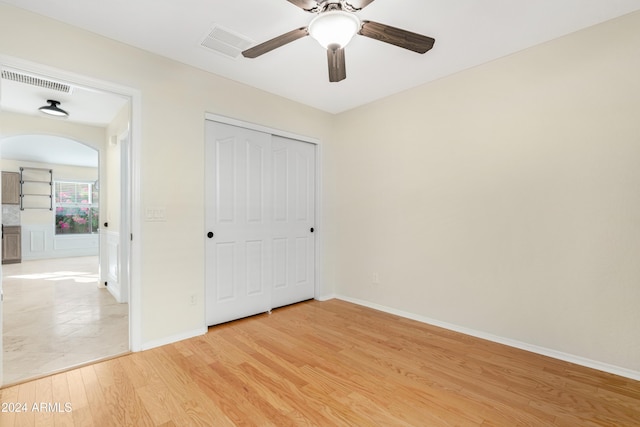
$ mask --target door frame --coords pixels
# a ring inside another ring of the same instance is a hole
[[[141,206],[140,193],[141,179],[140,175],[142,130],[141,126],[142,108],[141,90],[110,82],[10,56],[0,54],[0,69],[7,67],[56,79],[99,91],[110,93],[130,99],[131,109],[129,142],[128,183],[130,194],[128,212],[123,211],[126,207],[121,207],[121,218],[126,218],[130,221],[121,221],[120,236],[120,245],[129,247],[129,276],[127,281],[129,285],[129,347],[131,351],[142,351],[142,336],[141,265]],[[131,236],[137,237],[132,240]]]
[[[314,294],[314,299],[319,300],[326,300],[332,298],[332,292],[327,292],[323,280],[322,263],[323,231],[321,214],[322,210],[322,141],[318,138],[298,134],[287,131],[224,116],[207,112],[205,115],[205,121],[212,121],[270,134],[313,144],[315,148],[315,172],[316,176],[315,189],[315,232],[315,266],[314,273],[315,277]],[[205,308],[204,306],[206,320],[206,305]],[[205,241],[202,245],[206,245]],[[206,281],[204,285],[206,289]]]
[[[131,259],[130,255],[131,237],[131,199],[132,195],[130,182],[131,162],[132,157],[131,150],[131,131],[129,125],[127,130],[118,136],[118,142],[120,149],[119,157],[120,159],[120,196],[121,200],[120,217],[120,232],[128,232],[125,236],[120,236],[120,253],[118,259],[120,270],[119,274],[121,299],[125,302],[130,303],[130,273],[131,267],[130,263]]]

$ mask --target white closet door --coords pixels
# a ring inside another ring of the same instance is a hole
[[[230,125],[206,121],[206,238],[206,316],[208,326],[268,311],[273,308],[313,298],[315,290],[315,145]]]
[[[212,325],[268,311],[272,308],[271,301],[272,278],[271,265],[271,210],[269,206],[271,182],[271,135],[225,124],[207,121],[206,126],[206,235],[206,306],[207,324]]]
[[[315,283],[315,163],[315,145],[295,140],[274,136],[272,142],[272,188],[273,234],[272,243],[273,275],[272,304],[274,308],[312,298],[314,297]]]

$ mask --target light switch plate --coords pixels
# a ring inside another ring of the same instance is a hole
[[[162,222],[166,221],[166,208],[162,207],[147,207],[145,210],[145,221],[152,222]]]

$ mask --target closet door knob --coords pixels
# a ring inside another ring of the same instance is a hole
[[[214,237],[214,233],[210,231],[210,232],[207,233],[207,237],[209,238],[213,238]]]

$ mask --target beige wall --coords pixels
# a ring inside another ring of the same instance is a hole
[[[61,120],[53,120],[40,117],[8,112],[3,111],[0,115],[0,138],[29,134],[30,135],[49,135],[63,137],[80,142],[99,151],[102,150],[105,144],[105,129],[97,126],[82,125]],[[3,53],[0,48],[0,55]]]
[[[140,91],[142,116],[139,124],[142,133],[140,199],[142,211],[147,207],[166,207],[166,222],[142,222],[140,245],[142,258],[140,267],[142,306],[142,343],[151,343],[186,334],[204,327],[204,150],[204,113],[209,112],[317,138],[326,141],[331,125],[330,115],[234,82],[34,14],[0,4],[0,54],[41,64],[61,70],[134,88]],[[189,304],[192,293],[196,295],[198,303],[195,307]]]
[[[335,234],[341,238],[333,246],[338,293],[467,328],[640,372],[640,104],[640,14],[634,14],[504,58],[337,116],[338,136],[330,162],[335,162],[340,191],[330,195],[330,205],[335,205]],[[379,273],[381,285],[372,285],[372,273]]]
[[[640,149],[638,63],[640,15],[636,14],[505,58],[338,116],[333,116],[38,16],[0,5],[0,53],[139,89],[142,95],[141,206],[166,206],[167,222],[143,224],[141,277],[143,342],[152,342],[196,330],[204,325],[204,217],[203,194],[204,112],[210,112],[322,139],[323,143],[323,264],[324,290],[367,301],[640,372],[639,262],[640,168],[636,167]],[[373,272],[380,274],[380,286],[370,285]],[[198,295],[198,306],[188,305],[191,293]]]
[[[106,138],[104,154],[106,171],[103,175],[103,182],[101,189],[105,203],[105,209],[101,213],[105,221],[109,223],[109,231],[115,231],[119,230],[121,219],[121,187],[121,145],[120,138],[128,132],[131,118],[131,109],[128,103],[117,115],[106,129]]]
[[[60,120],[45,119],[35,116],[5,112],[0,113],[0,145],[3,138],[22,135],[49,135],[68,138],[96,149],[101,155],[105,144],[105,129],[101,127],[76,124]],[[52,169],[54,179],[65,179],[80,180],[89,179],[94,182],[97,178],[98,170],[94,168],[75,167],[64,165],[57,165],[1,159],[2,170],[18,172],[20,167],[39,167]],[[53,224],[53,213],[46,211],[22,211],[21,218],[24,224]]]

